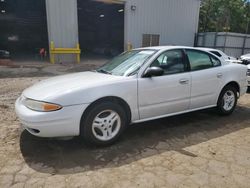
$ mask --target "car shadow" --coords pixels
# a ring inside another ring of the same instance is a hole
[[[23,131],[20,138],[20,147],[24,160],[29,166],[35,170],[43,173],[60,174],[70,174],[110,167],[116,167],[131,163],[135,161],[167,151],[177,151],[184,155],[194,157],[198,157],[194,154],[186,151],[183,148],[205,142],[211,139],[223,136],[225,135],[250,126],[249,124],[250,116],[250,108],[239,106],[231,116],[219,116],[212,110],[201,111],[162,119],[134,125],[130,126],[124,133],[119,141],[113,145],[108,147],[96,147],[87,145],[79,137],[66,141],[54,139],[50,139],[38,138],[29,134],[27,131]]]

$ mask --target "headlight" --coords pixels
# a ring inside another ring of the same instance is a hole
[[[61,109],[63,107],[61,106],[56,104],[50,103],[39,101],[34,100],[26,98],[22,101],[25,106],[30,109],[35,111],[46,112],[56,111]]]

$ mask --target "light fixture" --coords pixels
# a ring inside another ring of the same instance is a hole
[[[1,10],[1,13],[6,13],[6,11],[5,10]]]
[[[136,10],[136,6],[135,5],[131,5],[131,10],[134,11]]]
[[[98,17],[102,18],[106,16],[105,15],[102,14]]]
[[[117,11],[119,12],[124,12],[124,9],[120,9],[120,10]]]

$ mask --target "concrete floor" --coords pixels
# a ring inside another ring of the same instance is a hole
[[[14,102],[24,89],[40,80],[44,79],[49,76],[45,74],[41,77],[33,77],[26,73],[29,77],[14,76],[0,79],[0,187],[82,187],[86,188],[91,187],[106,188],[117,187],[139,187],[143,188],[150,187],[244,187],[250,186],[250,93],[240,99],[238,107],[233,115],[226,117],[220,117],[212,110],[201,111],[130,126],[115,145],[103,148],[87,146],[79,137],[69,140],[44,139],[35,137],[20,128],[20,123],[14,112]],[[4,67],[0,67],[0,75],[2,75],[1,69]]]
[[[88,58],[84,58],[79,64],[75,63],[76,64],[70,63],[60,63],[52,64],[48,62],[44,61],[45,62],[39,61],[17,61],[1,60],[0,58],[0,78],[9,78],[30,77],[40,77],[53,76],[60,75],[68,73],[85,71],[88,70],[92,70],[106,63],[110,58],[101,57],[95,58],[96,57],[92,57]]]

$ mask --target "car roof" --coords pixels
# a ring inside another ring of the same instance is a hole
[[[168,45],[170,46],[159,46],[145,47],[133,49],[134,50],[163,50],[176,49],[180,49],[178,48],[183,49],[198,49],[193,47],[187,46],[174,46]]]
[[[196,47],[196,49],[199,49],[207,51],[216,51],[222,53],[224,53],[222,51],[217,49],[211,48],[200,47]]]
[[[201,48],[186,46],[154,46],[152,47],[147,47],[132,49],[135,50],[156,50],[162,52],[167,50],[178,49],[191,49],[203,51],[217,57],[218,58],[219,58],[223,65],[224,64],[226,63],[222,57],[219,57],[210,52],[212,50],[216,50],[217,51],[216,49],[209,48]],[[211,49],[209,50],[207,49]]]
[[[145,47],[133,49],[134,50],[151,50],[164,51],[174,49],[191,49],[203,51],[209,53],[213,55],[215,54],[211,53],[211,50],[213,50],[219,51],[215,49],[205,48],[201,48],[186,46],[154,46],[152,47]],[[211,49],[209,50],[207,49]]]
[[[196,47],[196,49],[211,50],[218,51],[217,49],[212,48],[200,47]]]

